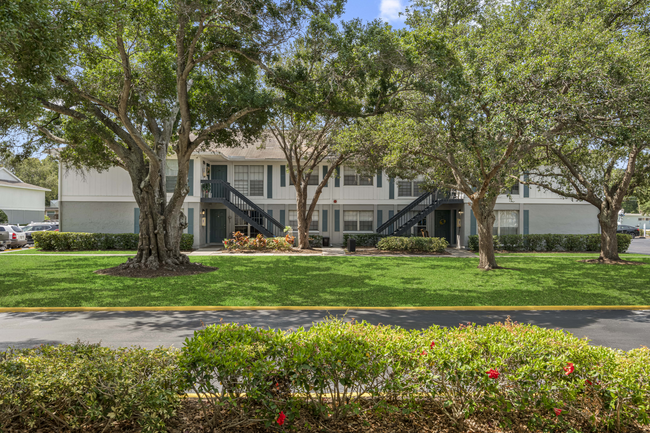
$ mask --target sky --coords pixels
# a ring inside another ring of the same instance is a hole
[[[408,3],[408,0],[348,0],[345,8],[345,12],[343,16],[343,20],[349,20],[355,18],[359,18],[366,22],[379,18],[390,24],[396,28],[400,28],[404,27],[404,17],[399,17],[399,12],[403,12],[405,7]]]

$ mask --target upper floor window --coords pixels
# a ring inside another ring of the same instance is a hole
[[[260,165],[253,165],[249,166],[245,165],[236,165],[234,168],[234,187],[243,194],[249,196],[264,196],[263,186],[264,188],[264,167]]]
[[[398,184],[398,197],[416,197],[422,194],[420,187],[421,181],[409,181],[401,180],[397,182]]]
[[[310,175],[307,181],[307,184],[311,186],[317,186],[319,183],[319,179],[318,175],[317,170],[314,170]],[[290,185],[294,185],[292,178],[289,175],[289,181]]]
[[[292,228],[297,230],[298,226],[298,222],[297,211],[293,211],[289,210],[289,224]],[[319,211],[315,210],[312,215],[312,219],[309,228],[310,231],[318,231]]]
[[[511,190],[504,190],[503,194],[507,194],[508,193],[511,195],[519,195],[520,191],[519,184],[519,182],[518,182],[509,189]]]
[[[344,231],[373,231],[373,219],[374,211],[344,211]]]
[[[354,170],[348,167],[344,167],[344,186],[364,186],[373,185],[373,176],[363,176],[359,174]]]
[[[165,173],[165,185],[167,193],[173,193],[176,185],[178,172],[178,160],[170,160],[166,160]]]

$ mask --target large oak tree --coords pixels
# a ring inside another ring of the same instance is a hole
[[[266,121],[266,111],[274,97],[261,83],[261,74],[273,73],[268,67],[283,44],[299,35],[306,20],[324,13],[331,17],[341,11],[340,2],[284,0],[77,0],[19,0],[1,3],[0,68],[2,106],[0,110],[0,131],[26,147],[34,147],[43,142],[63,147],[60,156],[69,166],[100,169],[118,165],[130,174],[133,194],[140,209],[140,241],[137,256],[129,260],[126,266],[152,268],[189,264],[188,258],[180,253],[180,236],[187,223],[181,209],[188,187],[189,160],[193,152],[210,141],[227,146],[244,142],[258,135]],[[176,154],[178,165],[177,183],[169,201],[165,189],[166,158],[172,153]]]

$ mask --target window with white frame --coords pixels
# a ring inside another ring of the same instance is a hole
[[[374,211],[344,211],[344,231],[373,231]]]
[[[297,211],[293,210],[293,211],[289,210],[289,224],[294,230],[298,230],[298,220]],[[312,215],[312,219],[309,228],[310,231],[319,231],[318,223],[319,219],[319,211],[315,210]]]
[[[398,183],[398,197],[416,197],[422,194],[423,191],[420,188],[421,181],[417,181],[399,180]]]
[[[312,172],[307,180],[307,184],[310,186],[317,186],[319,183],[319,178],[318,174],[317,169],[313,169],[315,170]],[[294,185],[292,178],[289,175],[289,181],[290,185]]]
[[[243,194],[249,196],[264,196],[264,167],[260,165],[236,165],[234,168],[234,187]]]
[[[176,185],[178,172],[178,160],[171,160],[167,159],[165,167],[165,187],[167,193],[173,193]]]
[[[344,167],[344,186],[373,186],[373,176],[363,176],[357,173],[355,170],[348,167]]]
[[[519,225],[519,211],[495,211],[495,222],[493,228],[493,235],[502,235],[517,234]]]

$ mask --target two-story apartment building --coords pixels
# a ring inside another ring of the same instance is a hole
[[[288,174],[283,152],[272,141],[262,149],[254,147],[220,149],[213,152],[195,153],[190,165],[190,194],[185,198],[184,212],[188,219],[187,232],[194,235],[195,247],[219,244],[237,230],[252,236],[260,232],[266,235],[279,235],[286,224],[297,229],[296,194]],[[447,238],[451,245],[467,245],[467,236],[476,233],[476,223],[466,197],[447,193],[422,194],[417,181],[405,181],[389,178],[381,171],[371,177],[361,176],[348,167],[342,166],[335,179],[330,179],[319,199],[310,229],[311,233],[328,237],[331,245],[342,245],[345,233],[422,234]],[[62,231],[120,233],[139,231],[139,211],[133,197],[128,173],[119,168],[113,168],[101,173],[90,171],[83,174],[62,170],[60,177],[60,222]],[[511,198],[505,195],[499,198],[496,208],[495,234],[552,233],[598,233],[597,210],[587,203],[571,201],[537,188],[519,185],[511,190]],[[166,171],[168,192],[173,190],[177,172],[177,162],[169,158]],[[309,191],[311,196],[328,168],[326,163],[311,175]]]

